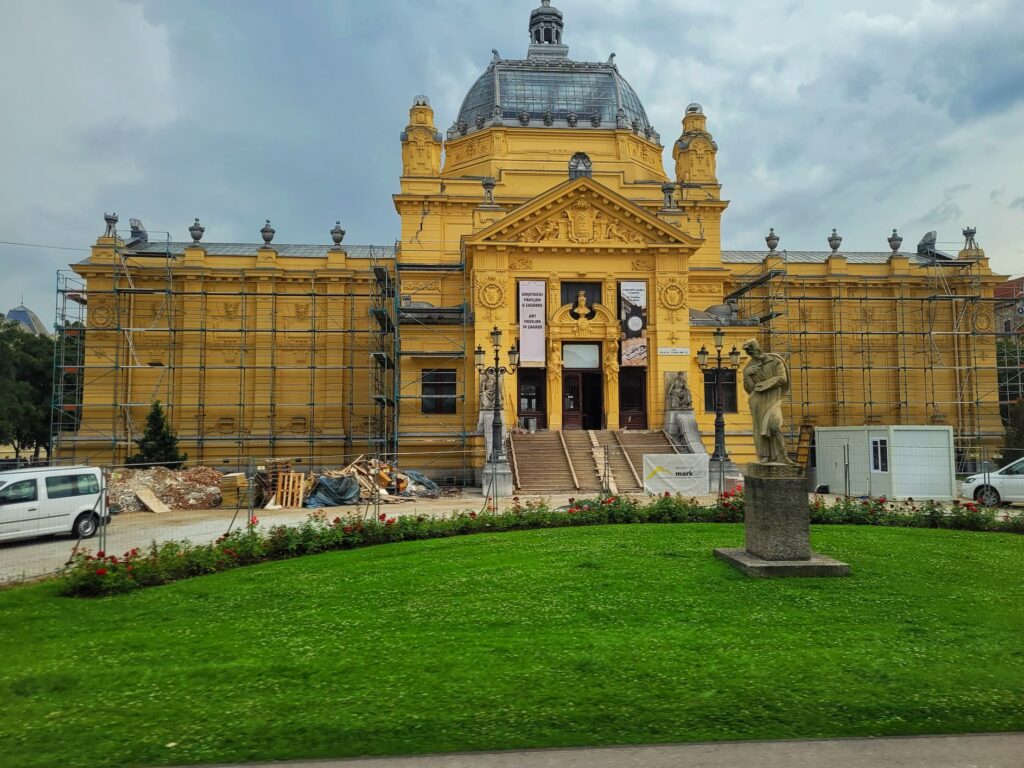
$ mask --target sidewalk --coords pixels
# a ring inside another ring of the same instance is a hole
[[[1024,733],[801,741],[703,743],[679,745],[521,751],[435,755],[419,757],[247,764],[244,768],[270,768],[275,765],[290,768],[475,768],[740,768],[745,765],[766,768],[1020,768],[1024,765]]]

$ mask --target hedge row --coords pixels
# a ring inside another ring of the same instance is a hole
[[[333,518],[318,510],[299,525],[262,528],[255,517],[246,526],[205,545],[184,541],[154,542],[147,550],[134,549],[121,555],[79,553],[60,577],[62,594],[73,596],[99,596],[116,594],[252,564],[335,550],[351,549],[407,540],[421,540],[481,533],[587,525],[650,523],[742,522],[744,498],[741,491],[724,493],[713,505],[703,505],[694,500],[668,494],[643,501],[614,497],[570,501],[568,508],[552,509],[542,502],[520,503],[517,497],[506,512],[461,512],[449,517],[405,516],[370,519]],[[981,507],[971,503],[943,506],[935,503],[889,502],[884,499],[865,501],[843,499],[828,503],[818,497],[810,503],[811,522],[825,524],[870,525],[1024,533],[1024,516]]]

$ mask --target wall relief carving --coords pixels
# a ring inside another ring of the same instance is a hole
[[[677,278],[669,278],[665,280],[658,281],[658,292],[659,304],[664,308],[673,311],[679,310],[684,306],[686,299],[686,289],[683,283]]]
[[[529,258],[517,258],[509,260],[509,270],[522,271],[529,271],[533,270],[533,259]]]
[[[478,301],[482,306],[492,310],[505,306],[505,286],[493,275],[479,277],[477,288]]]
[[[620,222],[608,219],[603,213],[587,200],[579,199],[559,215],[535,224],[514,238],[516,241],[533,243],[545,241],[564,240],[578,244],[590,244],[596,242],[619,242],[629,244],[644,243],[644,236],[626,227]]]

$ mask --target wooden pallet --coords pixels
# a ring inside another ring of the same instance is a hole
[[[287,472],[278,474],[277,504],[286,509],[302,508],[305,486],[305,474],[296,472]]]

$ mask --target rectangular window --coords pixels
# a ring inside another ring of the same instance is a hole
[[[563,365],[565,369],[601,369],[600,344],[586,344],[568,343],[563,345]]]
[[[872,472],[881,473],[887,473],[889,470],[887,439],[875,438],[871,440],[871,454]]]
[[[29,502],[35,502],[38,498],[37,480],[33,479],[29,480],[19,481],[11,483],[0,490],[0,506],[4,505]]]
[[[429,414],[456,414],[456,371],[452,369],[440,369],[438,370],[424,370],[422,377],[422,412]]]
[[[98,483],[94,475],[72,475],[70,476],[59,476],[46,478],[47,498],[54,499],[95,494],[99,492]]]
[[[592,308],[594,304],[601,302],[601,296],[602,284],[598,282],[597,283],[585,282],[562,282],[560,286],[561,290],[561,305],[570,304],[577,305],[580,291],[584,293],[587,306]]]
[[[721,392],[723,413],[736,413],[738,409],[737,402],[737,378],[736,371],[731,369],[712,369],[704,372],[704,408],[706,413],[716,413],[716,377],[721,375]]]

